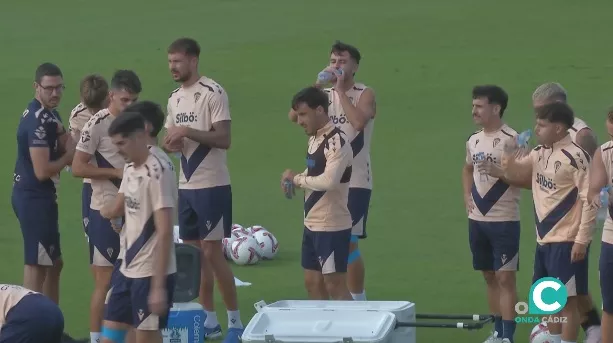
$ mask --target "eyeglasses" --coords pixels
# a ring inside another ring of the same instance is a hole
[[[62,84],[57,86],[43,86],[40,84],[38,84],[38,86],[47,92],[52,93],[53,91],[62,92],[64,91],[66,87]]]

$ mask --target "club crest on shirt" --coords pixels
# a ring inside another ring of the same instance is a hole
[[[201,93],[200,92],[196,92],[194,95],[194,102],[197,103],[201,96]]]
[[[479,141],[479,140],[478,138],[475,142],[475,147],[478,145]]]
[[[89,130],[86,130],[82,132],[81,137],[81,141],[83,144],[86,143],[91,140],[91,136]]]
[[[559,161],[555,161],[554,166],[555,173],[557,173],[559,169],[561,166],[561,162]]]
[[[494,148],[499,144],[501,140],[499,138],[495,138],[493,141],[493,146]]]

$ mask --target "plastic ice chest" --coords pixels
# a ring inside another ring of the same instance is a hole
[[[336,343],[340,342],[367,343],[391,343],[391,337],[396,321],[395,317],[391,312],[375,311],[361,311],[333,309],[279,309],[259,312],[251,319],[242,336],[242,343]]]
[[[204,339],[203,326],[206,315],[201,305],[193,302],[187,303],[174,303],[170,311],[167,328],[162,331],[163,339],[163,343],[184,343],[203,342]]]
[[[407,301],[330,301],[308,300],[283,300],[268,304],[263,301],[253,304],[258,312],[285,309],[335,309],[359,311],[379,311],[390,312],[396,316],[397,322],[416,322],[415,311],[415,304]],[[414,327],[400,327],[395,329],[392,335],[391,343],[408,343],[415,342],[416,338],[416,332]]]

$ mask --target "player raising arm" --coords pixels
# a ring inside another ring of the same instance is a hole
[[[59,294],[60,274],[63,264],[61,252],[58,222],[57,184],[59,180],[59,172],[72,161],[75,143],[66,133],[59,114],[55,109],[59,104],[63,94],[64,86],[62,72],[55,64],[43,63],[36,69],[34,86],[37,93],[21,117],[17,131],[17,156],[14,171],[14,180],[12,194],[12,205],[23,235],[25,265],[24,270],[24,287],[37,292],[42,292],[55,302],[59,303]]]
[[[586,296],[578,296],[579,310],[582,316],[581,325],[586,334],[586,343],[600,343],[600,325],[601,323],[598,310],[594,303],[589,292]],[[549,82],[541,85],[534,91],[532,98],[534,108],[554,102],[560,102],[567,103],[567,93],[561,84],[553,82]],[[591,158],[598,146],[595,134],[585,122],[576,116],[573,125],[568,131],[574,143],[578,145],[590,154]]]
[[[503,165],[507,173],[519,175],[522,169],[532,169],[532,189],[535,211],[537,242],[534,263],[533,283],[544,277],[556,278],[565,284],[568,296],[567,302],[563,309],[552,317],[566,317],[566,323],[549,322],[548,327],[556,342],[560,342],[560,338],[566,342],[576,342],[578,334],[580,320],[577,296],[587,294],[588,286],[588,249],[593,235],[596,214],[597,210],[588,202],[588,177],[590,166],[590,158],[588,153],[572,142],[568,129],[573,126],[574,117],[572,109],[566,103],[556,102],[536,108],[535,134],[540,144],[525,158],[519,161],[513,156],[517,151],[517,144],[513,138],[505,142],[505,156]]]
[[[84,126],[74,159],[72,169],[74,176],[91,179],[92,189],[92,200],[90,206],[88,231],[90,250],[90,263],[95,282],[90,304],[90,334],[92,343],[99,338],[105,299],[109,288],[114,265],[118,257],[120,250],[119,237],[112,226],[122,226],[119,219],[114,225],[111,220],[106,219],[101,216],[100,211],[106,204],[112,203],[117,194],[121,181],[125,161],[108,135],[108,128],[123,110],[127,106],[136,101],[142,89],[139,78],[134,72],[127,70],[120,70],[115,73],[111,81],[111,89],[109,95],[109,106],[95,114]]]
[[[130,162],[126,168],[119,192],[124,196],[125,229],[125,252],[123,261],[110,293],[105,312],[102,336],[102,341],[108,343],[120,343],[124,341],[126,330],[132,325],[136,330],[136,343],[162,342],[161,330],[166,327],[174,291],[176,264],[172,231],[172,220],[177,200],[177,191],[176,176],[173,169],[168,167],[168,162],[161,160],[150,152],[148,145],[150,138],[145,119],[139,113],[129,112],[117,118],[108,129],[109,135],[122,154]]]
[[[293,97],[292,107],[296,112],[298,125],[302,126],[309,137],[307,157],[307,168],[303,173],[297,174],[290,170],[283,172],[281,183],[285,193],[293,192],[293,187],[303,188],[305,192],[304,203],[304,224],[302,250],[302,266],[305,272],[305,284],[310,299],[329,300],[352,300],[347,285],[346,276],[351,235],[351,216],[347,205],[352,166],[353,153],[351,147],[344,134],[333,124],[328,116],[328,97],[324,92],[313,86],[302,90]]]

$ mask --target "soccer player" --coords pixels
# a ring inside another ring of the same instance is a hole
[[[472,91],[472,119],[481,129],[469,136],[466,145],[466,162],[463,169],[462,176],[465,203],[468,215],[469,242],[473,260],[473,268],[482,272],[487,285],[487,296],[490,312],[496,314],[494,332],[485,342],[490,343],[508,341],[513,343],[515,327],[515,305],[517,301],[516,276],[519,266],[520,220],[519,206],[520,192],[519,185],[504,177],[504,173],[501,168],[504,141],[518,133],[507,125],[502,119],[508,103],[508,95],[501,87],[493,85],[475,86]]]
[[[113,222],[102,217],[100,211],[106,203],[112,203],[117,194],[121,181],[125,161],[108,135],[108,128],[125,107],[136,101],[142,89],[140,80],[133,71],[125,70],[119,70],[114,75],[111,81],[109,97],[109,107],[98,112],[90,119],[84,127],[77,148],[72,166],[73,176],[91,179],[92,195],[90,208],[88,233],[90,250],[90,263],[95,282],[94,290],[92,294],[90,308],[90,334],[92,343],[96,343],[100,336],[100,329],[104,308],[104,303],[109,287],[114,266],[120,250],[119,237],[113,228]]]
[[[600,319],[598,310],[595,305],[589,292],[587,295],[578,296],[578,300],[579,310],[582,316],[581,325],[586,334],[586,343],[596,343],[600,342],[601,333],[600,332]],[[575,117],[573,125],[568,131],[572,140],[591,155],[592,157],[598,146],[595,135],[588,125],[582,120]],[[534,92],[532,97],[533,101],[534,108],[553,102],[567,102],[567,93],[560,83],[551,82],[540,85]]]
[[[215,278],[227,309],[229,329],[224,340],[227,343],[237,342],[243,331],[238,305],[233,273],[223,254],[222,239],[230,235],[232,219],[232,195],[230,179],[227,163],[227,154],[231,141],[231,119],[227,93],[218,83],[207,77],[199,75],[198,68],[200,48],[195,40],[188,38],[180,38],[172,43],[168,49],[169,66],[173,79],[182,85],[172,92],[168,101],[166,122],[167,134],[164,141],[165,150],[171,152],[181,152],[178,217],[180,229],[180,237],[184,242],[201,248],[203,254],[202,259],[200,300],[206,312],[204,327],[205,338],[210,339],[222,336],[222,331],[215,314],[213,292]]]
[[[129,161],[117,196],[124,201],[125,224],[123,229],[125,238],[125,251],[119,272],[114,280],[105,311],[102,335],[102,343],[122,343],[130,326],[136,329],[136,343],[162,342],[161,330],[166,327],[170,308],[172,304],[176,272],[176,262],[173,239],[173,214],[177,204],[177,191],[176,174],[166,161],[161,160],[148,149],[150,137],[145,120],[139,113],[125,112],[108,127],[108,134],[121,153]]]
[[[514,138],[505,141],[505,153],[503,159],[503,166],[506,175],[512,175],[512,179],[532,180],[532,189],[535,211],[537,242],[534,264],[533,282],[544,277],[553,277],[565,284],[569,299],[561,312],[552,316],[567,318],[564,324],[549,322],[547,327],[554,338],[554,342],[576,342],[580,323],[577,297],[588,293],[588,248],[593,235],[597,209],[592,206],[588,200],[588,176],[590,168],[590,156],[586,151],[573,142],[568,131],[573,125],[574,117],[572,109],[564,102],[555,102],[536,108],[536,120],[535,133],[540,145],[533,149],[528,156],[520,158],[517,153],[518,147]]]
[[[72,110],[69,121],[69,132],[74,141],[79,141],[82,129],[92,116],[107,106],[107,102],[109,89],[108,84],[104,78],[100,75],[92,74],[83,78],[80,84],[80,96],[81,102]],[[89,221],[89,215],[92,191],[91,181],[84,177],[82,191],[82,213],[83,227],[86,235]]]
[[[37,343],[41,342],[50,343],[62,343],[64,324],[64,318],[60,309],[56,303],[47,297],[41,294],[17,285],[0,284],[0,343]]]
[[[328,116],[328,97],[325,92],[315,87],[310,87],[302,90],[293,97],[292,106],[297,116],[297,123],[304,128],[309,138],[307,156],[307,170],[298,174],[290,170],[284,172],[281,180],[282,188],[287,194],[287,182],[296,187],[304,189],[304,225],[302,247],[302,264],[305,274],[305,285],[310,299],[329,300],[353,300],[347,286],[346,274],[348,267],[349,244],[352,230],[351,215],[348,208],[348,198],[353,156],[351,146],[340,128],[336,127]]]
[[[59,114],[55,109],[59,105],[65,86],[60,68],[50,63],[43,63],[36,69],[34,82],[35,96],[23,113],[17,131],[17,156],[14,171],[14,180],[12,194],[12,207],[19,221],[23,237],[25,266],[24,271],[24,287],[37,292],[41,292],[55,302],[59,303],[59,287],[60,275],[63,264],[61,252],[58,222],[58,211],[56,183],[59,182],[59,173],[72,161],[75,143],[66,133]],[[32,215],[34,210],[36,215]]]
[[[612,210],[609,206],[603,228],[599,268],[600,276],[599,274],[601,292],[603,301],[603,316],[601,332],[602,334],[602,342],[613,342],[613,232],[613,225]],[[595,207],[602,206],[600,199],[600,192],[602,188],[613,184],[613,140],[609,140],[598,148],[595,153],[591,165],[589,178],[590,180],[588,198]],[[609,136],[613,137],[613,109],[610,109],[606,121],[606,126]]]

